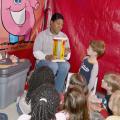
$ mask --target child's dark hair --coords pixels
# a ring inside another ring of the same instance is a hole
[[[31,120],[48,120],[55,119],[55,114],[57,111],[56,112],[58,105],[59,107],[60,100],[59,95],[55,88],[52,85],[48,84],[43,84],[34,91],[33,91],[31,99],[31,110],[32,108],[31,115]]]
[[[45,83],[49,83],[53,85],[55,84],[54,81],[54,74],[52,70],[48,67],[46,66],[41,67],[36,69],[35,70],[31,76],[30,80],[28,82],[29,87],[28,90],[26,97],[26,101],[28,104],[31,98],[31,95],[32,91],[39,87],[41,85]]]
[[[87,103],[87,99],[86,95],[82,92],[80,92],[80,90],[78,88],[74,87],[72,88],[68,88],[68,90],[65,94],[65,98],[63,107],[69,114],[69,120],[89,120],[89,115]]]
[[[64,18],[62,14],[58,13],[54,13],[52,16],[51,21],[53,21],[53,22],[59,19],[65,20],[64,19]]]
[[[77,89],[80,89],[81,92],[82,90],[84,94],[87,95],[89,90],[88,91],[87,83],[84,77],[78,73],[74,73],[71,77],[70,79],[70,83],[69,87],[73,87],[72,86],[79,88]]]

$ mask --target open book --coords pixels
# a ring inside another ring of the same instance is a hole
[[[65,58],[64,60],[56,59],[51,61],[54,62],[65,62]]]
[[[55,37],[53,40],[53,54],[54,58],[53,62],[65,62],[64,56],[65,52],[65,45],[67,38],[65,37]]]

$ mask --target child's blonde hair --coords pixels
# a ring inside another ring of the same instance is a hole
[[[117,91],[113,93],[110,99],[109,103],[109,107],[113,113],[114,114],[120,116],[120,90],[117,90]]]
[[[98,57],[102,55],[105,51],[105,44],[103,40],[91,40],[90,43],[90,45],[95,52],[96,52]]]
[[[119,73],[109,72],[110,73],[106,73],[103,78],[104,80],[108,85],[109,86],[112,88],[111,92],[115,92],[116,90],[120,90],[120,74]]]

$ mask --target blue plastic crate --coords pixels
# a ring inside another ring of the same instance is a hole
[[[0,113],[0,120],[8,120],[8,118],[7,114],[3,113]]]

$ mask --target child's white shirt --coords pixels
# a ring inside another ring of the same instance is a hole
[[[23,114],[29,114],[31,111],[31,104],[27,104],[25,100],[25,99],[27,92],[25,91],[23,95],[17,98],[17,104],[18,104],[20,109]]]
[[[69,118],[69,114],[68,113],[64,111],[61,111],[55,114],[56,120],[68,120]]]
[[[68,113],[64,111],[61,111],[55,114],[56,120],[68,120],[69,116],[69,114]],[[25,114],[23,114],[20,116],[19,117],[17,120],[30,120],[31,119],[31,115]]]
[[[31,119],[31,115],[23,114],[16,120],[30,120]]]

